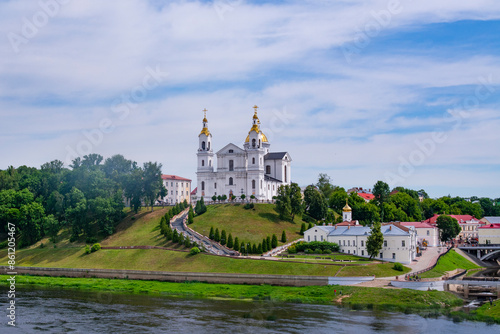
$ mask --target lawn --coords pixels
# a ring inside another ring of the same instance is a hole
[[[377,277],[387,277],[400,276],[411,271],[411,269],[405,266],[403,271],[398,271],[393,269],[394,263],[379,263],[375,264],[360,266],[347,266],[343,267],[341,271],[336,275],[341,277],[364,276],[370,276],[374,275]]]
[[[469,260],[465,258],[452,249],[447,254],[442,256],[438,261],[436,267],[429,271],[425,272],[420,275],[423,278],[429,278],[440,277],[446,274],[447,271],[451,271],[455,269],[469,269],[482,268]]]
[[[207,272],[230,273],[260,274],[297,275],[328,276],[334,276],[341,267],[335,266],[327,266],[314,264],[294,263],[289,263],[277,261],[263,260],[238,259],[202,254],[191,256],[186,252],[173,251],[154,249],[142,250],[138,249],[128,250],[110,250],[102,249],[89,255],[85,254],[83,248],[39,248],[35,249],[19,250],[16,255],[16,266],[23,266],[52,267],[64,268],[119,269],[188,272]],[[0,255],[0,265],[7,265],[7,250],[1,250]]]
[[[288,242],[301,238],[300,229],[302,222],[300,217],[295,217],[295,223],[288,222],[280,219],[274,208],[274,204],[255,204],[254,209],[245,210],[241,204],[218,204],[207,206],[207,212],[199,216],[194,218],[194,223],[190,225],[192,229],[204,235],[208,236],[212,226],[220,231],[225,230],[227,234],[231,233],[233,238],[238,237],[240,241],[248,242],[257,244],[262,242],[263,238],[276,234],[278,240],[281,240],[282,231],[285,230]]]

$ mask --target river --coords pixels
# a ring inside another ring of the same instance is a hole
[[[137,295],[80,291],[76,290],[36,289],[21,288],[17,290],[16,299],[17,328],[7,327],[6,315],[1,317],[0,333],[31,333],[36,332],[59,333],[184,333],[324,333],[403,333],[407,334],[420,333],[500,333],[500,326],[476,322],[467,322],[455,323],[444,317],[433,319],[400,313],[365,311],[354,311],[334,306],[274,303],[270,301],[258,302],[198,299],[186,299],[145,295]],[[5,313],[7,296],[0,296],[0,304]]]

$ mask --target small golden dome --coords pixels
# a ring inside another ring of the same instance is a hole
[[[210,134],[209,130],[207,129],[209,128],[204,127],[201,131],[199,135],[204,134],[208,137]]]
[[[205,123],[209,121],[206,119],[206,116],[203,120],[204,124]]]
[[[253,119],[258,119],[257,112],[256,110],[253,116]]]
[[[348,204],[348,199],[346,199],[346,204],[343,208],[343,212],[351,212],[352,210],[350,206]]]

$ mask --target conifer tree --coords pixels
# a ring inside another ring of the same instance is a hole
[[[242,242],[240,248],[240,250],[239,250],[241,254],[244,254],[246,251],[245,247],[244,242]]]
[[[300,235],[304,235],[305,230],[306,232],[306,227],[305,223],[302,223],[300,231]]]
[[[366,244],[367,253],[370,255],[370,259],[377,256],[379,252],[382,248],[384,237],[383,239],[383,235],[381,231],[381,223],[379,222],[375,222],[371,228],[371,232],[367,239]]]
[[[220,243],[221,245],[225,245],[227,241],[226,232],[225,230],[222,230],[220,238]]]
[[[240,247],[239,241],[238,237],[235,237],[234,242],[233,249],[237,251],[239,251]]]
[[[286,234],[285,230],[283,230],[281,240],[282,243],[286,243],[287,241]]]
[[[262,245],[260,242],[257,247],[257,254],[261,254],[263,253],[262,249]]]
[[[214,236],[214,241],[219,242],[220,242],[220,235],[219,230],[220,229],[216,228]]]
[[[273,249],[277,247],[278,245],[278,240],[276,234],[273,234],[272,237],[271,246]]]
[[[262,252],[265,253],[268,251],[267,244],[267,243],[266,239],[263,239],[262,244]]]
[[[234,244],[233,243],[233,239],[231,233],[229,233],[227,240],[227,246],[228,248],[232,248]]]
[[[266,245],[268,250],[272,250],[271,238],[268,236],[267,235],[266,241],[267,245]]]
[[[209,233],[209,239],[214,240],[214,235],[215,237],[214,230],[213,226],[212,226]]]
[[[184,246],[187,248],[191,247],[191,242],[189,236],[186,236],[184,243]]]
[[[180,233],[179,234],[178,243],[182,245],[184,244],[185,239],[184,234]]]
[[[254,243],[253,242],[252,248],[252,252],[253,254],[257,254],[258,253],[256,244]]]
[[[194,221],[194,212],[191,206],[188,213],[188,218],[187,222],[188,224],[192,224]]]
[[[173,243],[177,243],[179,239],[179,235],[176,229],[173,230],[172,241]]]
[[[167,241],[171,241],[173,238],[173,232],[170,226],[167,226],[166,232],[165,235]]]

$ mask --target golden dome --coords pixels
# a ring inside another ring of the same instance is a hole
[[[346,204],[343,208],[343,212],[351,212],[352,210],[350,206],[348,204],[348,199],[346,199]]]
[[[253,119],[258,119],[257,112],[256,110],[253,116]]]
[[[204,134],[208,137],[210,134],[209,130],[207,129],[209,128],[204,127],[201,131],[199,135]]]
[[[209,121],[206,119],[206,116],[203,120],[204,124],[205,123]]]
[[[268,142],[268,140],[265,134],[257,128],[258,129],[254,129],[255,126],[255,124],[249,132],[248,136],[246,138],[245,142],[248,143],[250,138],[249,139],[249,134],[250,134],[252,130],[254,130],[258,133],[261,133],[262,135],[262,141],[264,142]]]

